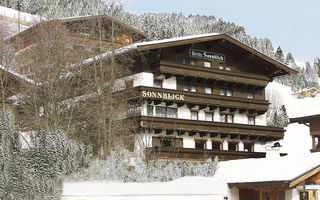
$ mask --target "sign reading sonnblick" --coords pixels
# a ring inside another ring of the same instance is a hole
[[[173,94],[164,92],[160,92],[148,91],[143,90],[141,93],[143,97],[160,98],[160,99],[173,100],[178,100],[183,101],[185,97],[185,95]]]
[[[225,62],[226,58],[225,59],[225,55],[209,52],[197,50],[191,49],[189,51],[189,56],[192,57],[204,59],[220,61],[221,62]]]

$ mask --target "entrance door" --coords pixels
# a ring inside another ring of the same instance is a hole
[[[260,200],[260,198],[259,191],[254,190],[250,189],[239,189],[239,200]]]

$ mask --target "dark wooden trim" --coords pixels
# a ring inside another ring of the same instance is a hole
[[[182,100],[174,100],[146,97],[142,97],[145,99],[150,99],[155,101],[157,100],[165,102],[168,101],[179,103],[179,106],[182,106],[183,104],[187,104],[189,108],[193,108],[197,105],[205,105],[214,110],[218,107],[240,109],[245,111],[249,110],[260,111],[260,113],[264,113],[268,110],[269,106],[269,102],[265,100],[250,99],[235,97],[229,97],[217,95],[201,93],[181,91],[177,90],[160,88],[148,87],[144,86],[135,87],[137,91],[141,91],[146,90],[144,91],[159,92],[163,92],[167,93],[185,95],[185,100],[181,101]]]
[[[196,120],[179,119],[154,117],[141,116],[141,117],[137,119],[141,121],[141,126],[143,127],[155,129],[164,129],[177,130],[183,130],[196,133],[199,132],[212,132],[213,130],[225,135],[234,134],[243,134],[251,136],[250,140],[258,137],[256,136],[268,136],[274,139],[278,139],[283,138],[284,133],[284,129],[282,128],[263,126],[252,125],[242,124],[229,123],[215,122],[211,122]]]
[[[138,50],[147,50],[160,48],[169,47],[188,44],[218,40],[222,40],[227,42],[224,43],[229,43],[238,47],[246,51],[254,56],[256,56],[262,60],[278,68],[283,71],[284,74],[288,73],[297,74],[296,70],[292,69],[284,64],[279,62],[274,59],[269,57],[258,51],[231,37],[226,34],[215,34],[217,35],[201,36],[193,38],[180,39],[170,41],[166,41],[155,43],[147,43],[138,45]]]
[[[265,87],[267,86],[269,79],[266,77],[253,74],[254,75],[229,71],[218,70],[213,68],[207,68],[198,66],[181,64],[182,63],[176,63],[172,61],[160,61],[159,63],[154,65],[155,67],[153,71],[154,73],[158,73],[167,74],[169,73],[182,76],[186,76],[186,73],[190,77],[197,78],[201,78],[207,80],[213,80],[220,81],[223,83],[230,82],[235,83],[239,83],[247,85]]]
[[[206,149],[184,148],[178,148],[158,147],[150,147],[146,148],[146,152],[148,152],[147,157],[150,159],[200,159],[204,160],[210,157],[212,159],[214,159],[217,155],[219,159],[220,160],[240,159],[245,158],[264,158],[266,154],[263,152],[254,152],[236,151],[220,150]]]

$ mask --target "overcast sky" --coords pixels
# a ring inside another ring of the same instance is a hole
[[[126,6],[126,10],[137,14],[166,12],[167,13],[175,12],[176,13],[182,13],[186,15],[193,14],[214,15],[217,19],[221,18],[226,21],[234,22],[239,25],[243,26],[248,34],[259,38],[264,37],[270,38],[275,49],[280,45],[285,53],[291,52],[296,59],[299,59],[312,61],[316,56],[320,58],[320,0],[232,0],[129,0]]]

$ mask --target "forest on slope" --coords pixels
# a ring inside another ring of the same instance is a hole
[[[216,32],[225,33],[255,49],[266,55],[286,64],[292,68],[296,69],[299,73],[295,75],[281,77],[276,79],[276,81],[291,87],[293,91],[298,91],[306,88],[315,87],[319,87],[318,82],[318,78],[320,75],[320,60],[318,56],[311,62],[306,62],[306,67],[302,68],[297,66],[291,53],[284,55],[283,51],[280,46],[275,50],[270,39],[253,37],[245,33],[245,28],[234,23],[225,21],[222,18],[218,19],[214,16],[198,15],[190,15],[186,16],[182,14],[172,13],[146,13],[142,15],[126,12],[124,8],[124,0],[32,0],[1,0],[0,5],[20,10],[26,12],[43,16],[49,19],[53,19],[77,16],[107,14],[148,34],[149,36],[148,40],[154,40],[191,35]]]

